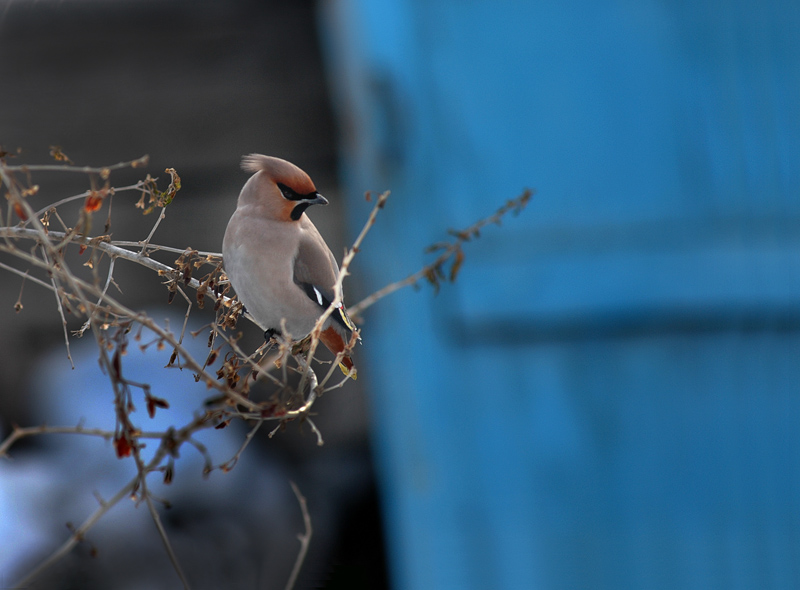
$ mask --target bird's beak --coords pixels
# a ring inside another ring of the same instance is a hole
[[[328,201],[325,197],[318,193],[315,193],[315,197],[306,201],[304,201],[310,205],[316,204],[323,205],[327,205]]]

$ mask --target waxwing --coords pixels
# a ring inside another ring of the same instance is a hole
[[[223,240],[224,269],[239,299],[268,338],[273,334],[280,334],[282,319],[288,332],[294,340],[300,340],[310,333],[319,317],[335,298],[334,287],[340,270],[331,251],[313,223],[304,212],[310,205],[325,205],[329,202],[318,193],[309,176],[294,164],[278,158],[255,154],[243,157],[242,169],[253,174],[245,184],[239,196],[236,210],[230,219]],[[325,322],[320,341],[335,354],[343,351],[355,327],[347,315],[343,302],[337,302],[337,308]],[[355,375],[352,360],[346,355],[341,362],[343,372]]]

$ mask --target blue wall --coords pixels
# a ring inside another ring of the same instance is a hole
[[[333,0],[322,4],[322,22],[342,133],[343,164],[356,224],[363,218],[362,191],[392,189],[393,197],[362,254],[361,279],[376,288],[414,271],[427,261],[420,251],[450,227],[465,227],[529,186],[538,190],[528,210],[470,244],[461,277],[437,296],[407,290],[376,306],[367,316],[361,353],[370,363],[361,371],[372,392],[376,457],[380,476],[395,589],[572,588],[800,588],[800,4],[786,2],[580,2]]]

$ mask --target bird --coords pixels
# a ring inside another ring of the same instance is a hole
[[[305,212],[311,205],[328,205],[328,200],[319,193],[308,174],[297,166],[280,158],[258,154],[243,156],[241,165],[244,171],[252,173],[240,192],[236,208],[227,225],[222,244],[224,270],[240,301],[258,326],[265,331],[266,340],[282,333],[282,325],[295,341],[301,340],[311,332],[318,319],[335,299],[335,287],[339,274],[337,262],[326,242]],[[344,351],[357,329],[349,317],[342,301],[336,301],[334,310],[323,326],[319,339],[334,355]],[[353,378],[357,376],[350,354],[345,354],[340,363],[341,371]]]

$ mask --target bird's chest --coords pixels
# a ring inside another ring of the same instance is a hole
[[[239,245],[234,252],[229,277],[240,299],[262,328],[267,329],[279,329],[281,320],[286,319],[290,330],[302,330],[305,326],[297,326],[295,305],[298,297],[298,288],[294,281],[294,266],[298,249],[297,242],[289,237],[280,238],[273,233],[265,232],[252,232],[252,244]]]

